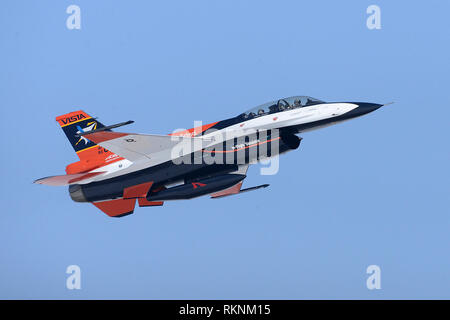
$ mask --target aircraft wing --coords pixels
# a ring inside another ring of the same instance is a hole
[[[145,158],[151,159],[160,158],[166,158],[170,159],[172,148],[181,143],[192,146],[199,145],[201,149],[206,143],[212,140],[200,137],[190,137],[171,135],[157,135],[141,134],[101,131],[102,132],[87,133],[83,135],[88,139],[110,151],[122,157],[131,161],[135,161]]]

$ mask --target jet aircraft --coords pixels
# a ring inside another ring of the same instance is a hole
[[[107,126],[81,110],[58,116],[56,119],[80,159],[66,167],[66,174],[38,179],[35,183],[47,185],[60,186],[68,185],[71,198],[77,202],[90,202],[110,217],[122,217],[133,213],[136,203],[141,207],[162,206],[165,201],[190,199],[209,194],[213,198],[220,198],[266,187],[268,184],[241,189],[249,166],[263,159],[269,159],[298,148],[302,139],[298,134],[328,126],[367,114],[383,106],[382,104],[357,102],[326,102],[307,96],[295,96],[276,100],[256,107],[231,118],[166,135],[138,134],[112,131],[112,129],[133,123],[129,121]]]

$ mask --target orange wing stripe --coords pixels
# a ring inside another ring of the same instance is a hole
[[[215,122],[213,123],[212,123],[197,127],[186,130],[185,130],[170,134],[168,135],[181,136],[187,136],[189,137],[196,136],[212,127],[213,126],[219,122]]]

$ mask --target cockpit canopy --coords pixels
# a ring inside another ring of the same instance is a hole
[[[250,119],[256,117],[273,113],[285,111],[303,107],[324,103],[325,102],[308,96],[293,96],[291,97],[285,98],[274,101],[264,104],[260,105],[249,110],[239,115],[245,119]]]

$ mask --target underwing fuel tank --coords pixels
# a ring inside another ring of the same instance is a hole
[[[179,200],[190,199],[222,190],[230,187],[242,181],[247,176],[240,174],[226,174],[194,181],[180,185],[163,190],[156,193],[151,193],[147,196],[147,200],[151,201],[170,200]]]

